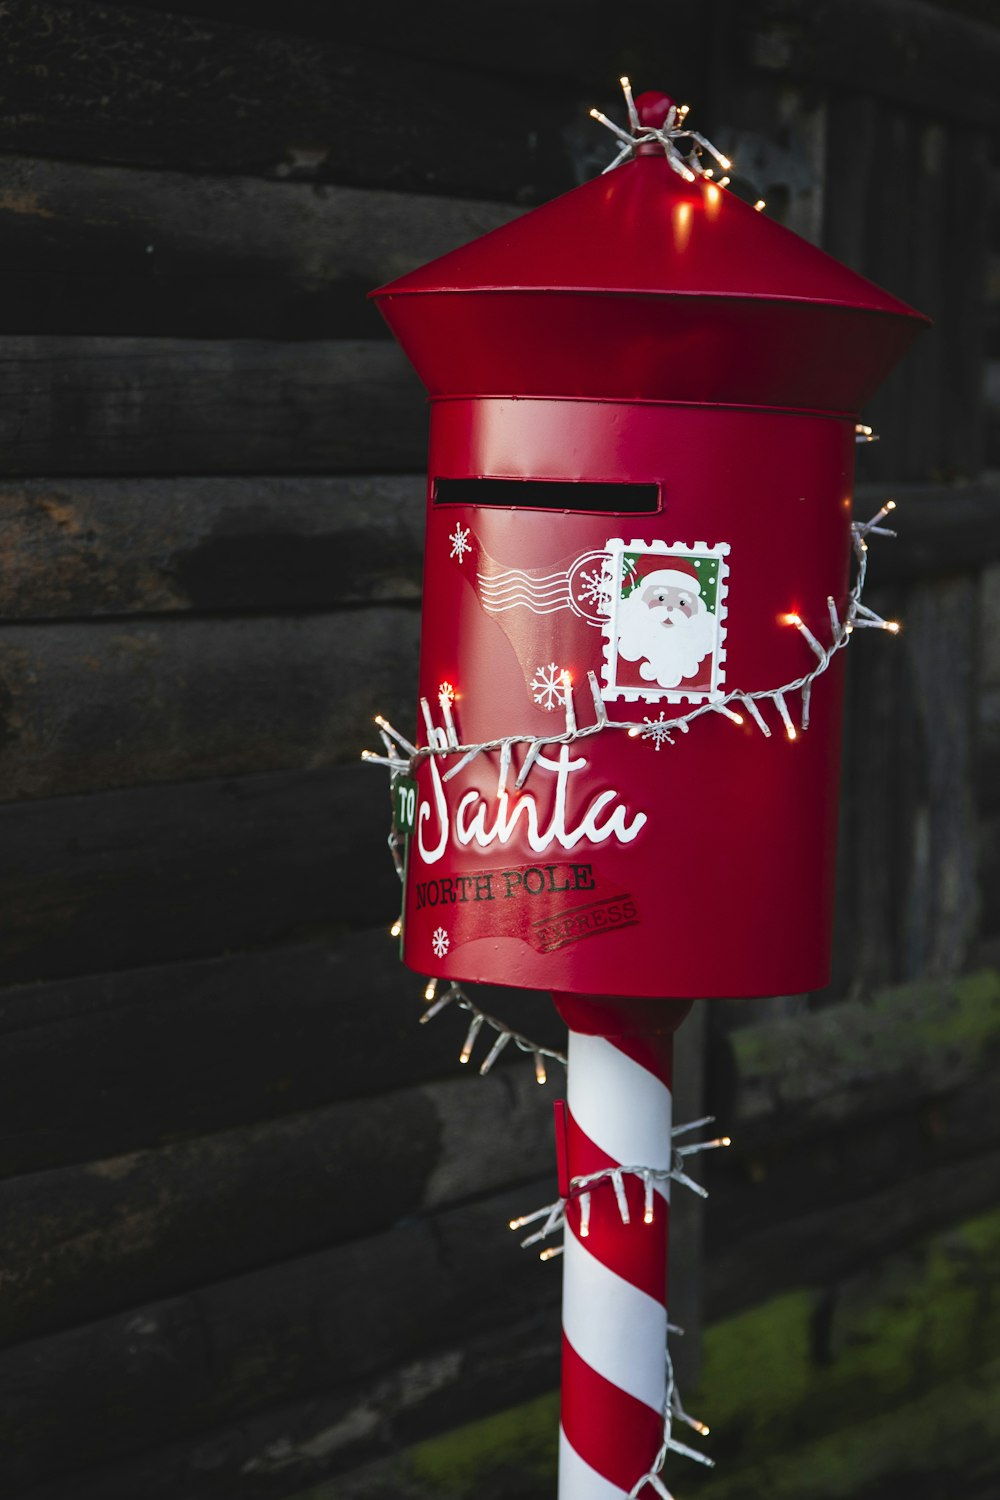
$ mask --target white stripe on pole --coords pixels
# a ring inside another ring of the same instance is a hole
[[[570,1037],[570,1063],[568,1071],[568,1105],[575,1122],[593,1142],[618,1163],[668,1170],[671,1165],[671,1093],[662,1081],[603,1038],[573,1032]],[[656,1183],[657,1190],[669,1199],[669,1183]]]
[[[599,1474],[577,1453],[560,1426],[559,1487],[559,1496],[567,1500],[621,1500],[625,1492]]]
[[[572,1232],[566,1231],[565,1242],[562,1319],[564,1332],[580,1359],[611,1383],[659,1412],[665,1400],[665,1357],[667,1316],[665,1307],[592,1256]],[[637,1222],[632,1232],[641,1234],[645,1226]],[[610,1193],[609,1184],[601,1190]]]

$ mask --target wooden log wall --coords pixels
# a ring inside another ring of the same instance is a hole
[[[514,1058],[487,1081],[458,1075],[459,1018],[415,1028],[420,993],[385,936],[399,893],[384,847],[386,787],[356,760],[376,709],[410,721],[419,621],[425,409],[417,382],[363,294],[600,170],[608,150],[586,107],[615,108],[618,71],[689,97],[707,134],[745,150],[755,174],[739,186],[939,318],[938,330],[876,414],[883,442],[863,456],[873,509],[886,477],[911,483],[905,535],[878,575],[911,624],[901,648],[866,640],[856,662],[847,766],[840,963],[835,994],[962,968],[999,927],[987,893],[1000,884],[1000,816],[989,768],[999,690],[995,490],[980,482],[975,290],[987,232],[973,192],[997,118],[995,33],[900,0],[711,4],[671,16],[611,16],[593,0],[515,1],[481,33],[456,1],[345,13],[314,0],[7,1],[0,99],[0,1125],[0,1488],[25,1500],[284,1500],[329,1482],[335,1495],[387,1455],[551,1389],[558,1364],[558,1272],[519,1252],[504,1220],[552,1197],[551,1097]],[[708,1316],[739,1316],[753,1299],[776,1295],[821,1236],[824,1183],[871,1256],[898,1245],[949,1220],[919,1212],[870,1221],[855,1192],[856,1132],[797,1217],[781,1142],[732,1091],[767,1092],[757,1052],[714,1027],[709,1086],[720,1107],[752,1133],[706,1224]],[[558,1043],[547,1000],[487,996],[515,1025]],[[945,1216],[978,1212],[988,1176],[985,1159],[938,1194]],[[909,1179],[954,1165],[951,1144],[942,1158],[907,1157]],[[900,1115],[943,1088],[918,1073]],[[988,1084],[964,1053],[964,1080],[985,1099]],[[889,1147],[871,1190],[890,1196]],[[857,1251],[846,1247],[821,1269],[835,1278]],[[860,66],[852,38],[861,24],[871,53]],[[811,1101],[777,1113],[807,1119]]]

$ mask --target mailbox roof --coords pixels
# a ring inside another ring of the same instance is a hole
[[[433,396],[504,394],[739,402],[855,413],[928,319],[727,191],[702,179],[686,183],[660,154],[643,155],[379,289],[372,294]]]

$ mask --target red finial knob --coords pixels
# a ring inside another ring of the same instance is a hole
[[[649,90],[638,96],[634,102],[641,124],[646,128],[661,129],[674,101],[664,93]]]

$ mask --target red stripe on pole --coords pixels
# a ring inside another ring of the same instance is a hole
[[[560,1197],[565,1199],[570,1193],[570,1183],[569,1154],[567,1130],[568,1107],[562,1099],[553,1102],[557,1167],[557,1184]]]
[[[562,1356],[562,1423],[567,1439],[578,1455],[604,1478],[626,1492],[654,1461],[662,1439],[663,1421],[661,1414],[607,1381],[582,1360],[564,1334]]]
[[[672,1084],[673,1030],[640,1035],[615,1035],[609,1039],[616,1048],[652,1074],[669,1088]]]
[[[622,1222],[614,1187],[610,1180],[603,1180],[591,1189],[589,1234],[583,1239],[580,1234],[581,1217],[579,1200],[575,1198],[567,1205],[567,1223],[583,1246],[603,1264],[661,1304],[665,1301],[669,1207],[658,1193],[653,1194],[653,1224],[644,1223],[645,1189],[641,1179],[626,1174],[623,1183],[631,1221],[627,1226]],[[567,1111],[569,1158],[575,1176],[618,1164],[599,1150],[576,1123],[571,1112]]]
[[[622,1164],[605,1152],[578,1124],[572,1112],[567,1105],[566,1114],[566,1129],[572,1173],[576,1176],[586,1175]]]

